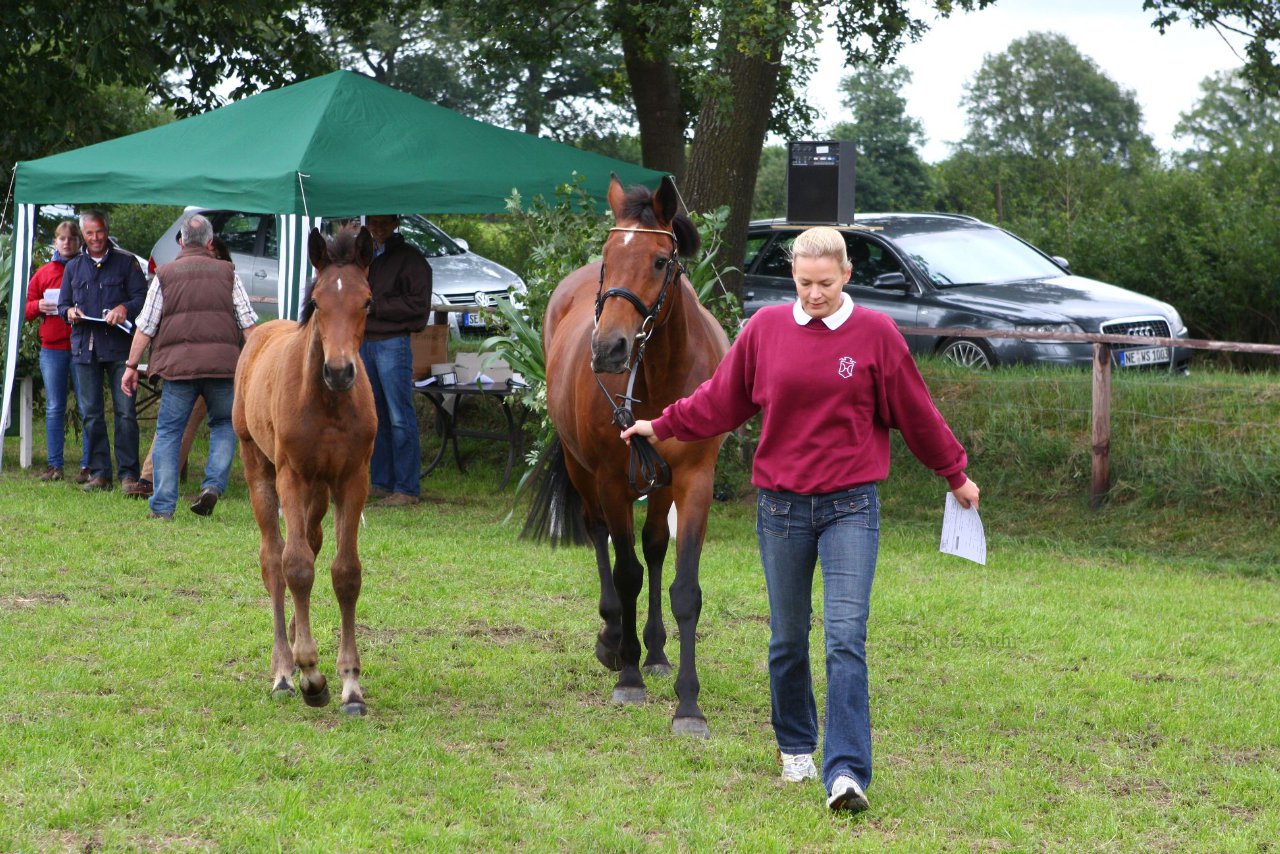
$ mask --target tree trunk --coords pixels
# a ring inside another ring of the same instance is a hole
[[[703,98],[690,156],[683,197],[691,210],[709,211],[728,204],[730,212],[717,264],[722,269],[735,268],[735,272],[726,275],[726,283],[740,298],[742,294],[742,266],[756,176],[778,84],[780,57],[789,31],[775,23],[789,18],[791,2],[783,2],[769,20],[770,30],[753,29],[743,20],[725,20],[719,43],[728,47],[720,54],[713,80],[724,81]],[[755,47],[750,54],[742,53],[731,46],[749,43]]]
[[[636,6],[626,2],[614,4],[615,25],[620,32],[626,69],[640,132],[642,163],[645,167],[672,173],[678,185],[682,184],[686,167],[685,144],[685,120],[679,76],[671,61],[671,54],[667,43],[647,25],[638,7],[649,7],[651,15],[655,9],[661,13],[668,5],[661,0],[641,0]]]

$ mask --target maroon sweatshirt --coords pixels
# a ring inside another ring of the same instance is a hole
[[[792,305],[763,308],[750,319],[711,378],[689,396],[668,406],[652,426],[658,439],[700,440],[732,430],[763,409],[763,421],[751,479],[758,488],[808,494],[828,493],[886,479],[890,465],[889,428],[899,429],[912,453],[956,489],[965,483],[966,453],[936,409],[904,339],[888,315],[859,306],[834,330],[817,318],[802,326],[795,321]]]

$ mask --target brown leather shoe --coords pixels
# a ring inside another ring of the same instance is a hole
[[[112,481],[108,478],[100,476],[93,476],[86,482],[82,488],[84,492],[103,491],[109,491],[112,487]]]
[[[401,507],[417,505],[420,501],[419,497],[403,493],[396,492],[376,503],[377,507]]]
[[[198,515],[207,517],[212,515],[215,506],[219,498],[219,494],[211,489],[203,489],[194,503],[190,504],[190,511]]]
[[[379,487],[373,486],[369,489],[368,496],[369,500],[377,500],[384,499],[393,494],[389,491]]]
[[[61,481],[64,477],[64,472],[63,467],[47,466],[44,472],[40,475],[39,480],[46,482]]]
[[[122,482],[122,493],[125,497],[132,498],[143,498],[150,497],[153,493],[153,485],[150,480],[142,479],[125,478]]]
[[[77,476],[74,481],[79,484],[85,484],[91,479],[91,473],[88,467],[81,467]]]

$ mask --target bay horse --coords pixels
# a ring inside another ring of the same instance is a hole
[[[624,188],[614,175],[607,196],[615,222],[604,244],[602,261],[579,268],[559,283],[548,302],[543,329],[549,415],[557,434],[547,453],[524,535],[561,544],[592,544],[600,580],[599,614],[604,621],[595,645],[598,661],[619,674],[612,698],[619,703],[640,703],[645,699],[637,625],[637,602],[645,577],[635,550],[633,505],[644,491],[649,499],[641,542],[649,577],[648,616],[643,635],[647,653],[643,669],[650,674],[670,674],[662,612],[662,568],[670,537],[667,515],[674,500],[677,510],[675,578],[670,589],[671,608],[679,630],[680,658],[675,688],[678,703],[671,728],[675,733],[707,737],[710,730],[698,703],[700,686],[695,663],[696,628],[701,608],[699,562],[712,494],[715,463],[723,437],[692,443],[666,441],[655,448],[669,467],[669,484],[658,474],[638,484],[634,473],[645,466],[619,437],[620,423],[610,419],[619,410],[631,410],[636,418],[651,419],[709,378],[728,348],[727,337],[716,319],[699,302],[678,258],[696,254],[701,240],[690,219],[678,211],[679,194],[668,176],[654,193],[643,187]],[[610,540],[615,556],[610,568]]]
[[[369,468],[377,424],[373,393],[359,353],[372,296],[366,273],[373,257],[373,242],[365,227],[357,235],[348,230],[329,241],[314,228],[309,237],[308,254],[317,273],[297,322],[276,319],[259,327],[249,337],[236,366],[233,424],[241,444],[244,472],[261,537],[259,555],[263,583],[270,595],[274,624],[274,643],[271,658],[273,695],[294,695],[292,677],[296,667],[303,700],[315,708],[329,704],[329,689],[317,663],[317,651],[310,624],[310,597],[322,535],[321,523],[333,498],[336,551],[330,574],[340,611],[341,631],[337,667],[342,684],[342,711],[353,716],[367,713],[359,683],[360,661],[355,641],[355,611],[363,574],[357,547],[358,526],[368,491]],[[293,598],[294,618],[285,630],[285,585]],[[283,508],[285,536],[281,536],[278,516]]]

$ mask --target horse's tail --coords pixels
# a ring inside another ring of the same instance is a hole
[[[535,487],[530,510],[520,537],[537,541],[549,541],[552,546],[589,544],[582,499],[569,477],[562,444],[557,434],[551,440],[540,456],[533,473]]]

